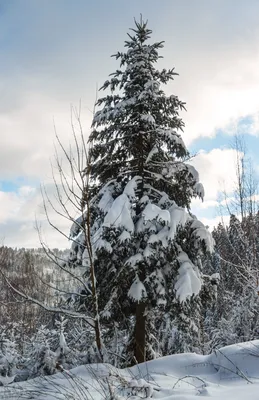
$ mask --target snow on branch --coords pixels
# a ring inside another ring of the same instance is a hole
[[[135,302],[139,302],[144,299],[147,298],[147,293],[144,284],[140,281],[138,275],[133,282],[128,292],[128,297],[134,301]]]
[[[177,258],[180,265],[176,282],[175,284],[176,296],[182,304],[184,302],[193,295],[198,295],[201,289],[201,280],[198,268],[194,266],[189,258],[185,252],[181,252]]]

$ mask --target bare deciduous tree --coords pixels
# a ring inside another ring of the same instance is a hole
[[[234,214],[242,220],[249,215],[254,215],[258,210],[258,201],[257,197],[258,193],[258,183],[252,161],[248,156],[247,152],[247,148],[244,136],[240,134],[236,134],[234,137],[232,147],[235,153],[235,165],[236,179],[235,179],[233,192],[229,194],[225,187],[222,191],[222,195],[223,201],[221,202],[220,211],[222,215],[222,205],[226,209],[229,215]]]
[[[52,179],[54,186],[54,196],[49,193],[46,186],[42,186],[41,190],[43,202],[43,207],[46,218],[50,226],[61,235],[69,240],[73,241],[72,246],[80,245],[84,249],[90,274],[91,286],[85,284],[84,275],[69,267],[68,262],[61,257],[57,256],[53,250],[47,245],[43,238],[40,226],[37,224],[40,240],[45,253],[52,261],[54,264],[70,277],[72,281],[91,294],[93,315],[88,315],[88,313],[79,312],[63,307],[55,307],[46,304],[34,297],[24,292],[23,289],[17,288],[7,277],[2,267],[0,267],[0,272],[6,283],[10,289],[25,300],[35,304],[50,312],[64,314],[73,318],[79,318],[83,320],[94,329],[96,344],[99,354],[100,360],[103,360],[103,353],[99,318],[98,303],[93,257],[93,252],[90,233],[91,219],[89,199],[87,195],[90,183],[91,163],[81,121],[81,104],[78,109],[71,108],[71,123],[73,144],[67,149],[54,128],[58,146],[55,150],[55,158],[52,164]],[[67,232],[60,228],[58,223],[54,222],[52,217],[69,222],[73,229],[81,230],[81,237],[71,239],[71,235]],[[50,288],[63,292],[67,292],[53,283],[42,281]],[[85,295],[79,292],[73,294],[84,299]],[[78,219],[77,220],[77,216],[82,216]]]

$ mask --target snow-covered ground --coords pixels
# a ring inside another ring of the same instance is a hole
[[[191,400],[201,396],[218,400],[259,400],[259,340],[246,343],[242,343],[222,348],[210,355],[184,354],[168,356],[130,368],[122,370],[106,364],[97,364],[78,367],[72,370],[57,374],[51,377],[39,378],[17,384],[13,384],[0,388],[0,399],[60,399],[82,400],[89,399],[95,400],[103,399],[112,400],[150,398],[172,400]]]

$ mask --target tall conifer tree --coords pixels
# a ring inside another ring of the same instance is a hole
[[[92,187],[86,195],[91,197],[91,231],[94,253],[100,316],[112,328],[114,322],[121,329],[132,329],[132,336],[126,353],[140,362],[153,357],[153,348],[151,344],[155,337],[156,319],[161,317],[161,312],[177,302],[183,306],[179,307],[184,314],[184,304],[188,300],[188,314],[191,310],[190,303],[198,295],[202,285],[201,261],[203,253],[212,249],[213,243],[210,235],[202,223],[190,214],[190,204],[193,197],[203,197],[203,189],[197,171],[186,162],[190,156],[180,135],[184,125],[179,113],[185,106],[175,95],[166,95],[162,87],[177,75],[173,70],[157,69],[156,64],[161,57],[158,52],[163,46],[163,42],[148,44],[152,32],[142,20],[136,24],[125,43],[125,52],[119,52],[113,56],[119,61],[119,67],[104,84],[101,89],[110,92],[97,101],[97,110],[94,116],[90,140],[90,150]],[[87,258],[84,251],[84,240],[79,229],[72,229],[72,236],[76,241],[73,251],[79,262]],[[179,233],[179,228],[185,228],[185,235]],[[187,239],[192,245],[186,245]]]

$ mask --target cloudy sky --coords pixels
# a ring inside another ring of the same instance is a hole
[[[175,67],[180,76],[166,89],[187,103],[187,112],[181,115],[185,122],[184,140],[191,152],[198,154],[194,162],[200,173],[200,177],[205,187],[206,195],[204,203],[195,202],[192,209],[202,220],[211,226],[219,219],[216,202],[223,187],[231,194],[235,176],[234,155],[231,146],[233,136],[237,131],[245,134],[248,149],[257,169],[259,144],[259,0],[219,0],[215,1],[201,0],[133,0],[129,1],[123,0],[0,0],[0,244],[31,247],[39,245],[38,233],[35,228],[35,218],[43,225],[46,237],[51,247],[63,247],[67,245],[63,238],[48,229],[45,221],[39,187],[43,181],[52,192],[50,160],[54,154],[54,120],[58,134],[64,143],[68,144],[71,136],[70,121],[70,106],[82,103],[82,121],[86,135],[88,134],[96,92],[96,86],[100,86],[117,65],[110,55],[117,51],[122,50],[128,29],[133,26],[133,19],[142,13],[153,31],[153,41],[165,40],[161,67]],[[68,223],[59,221],[61,229],[68,229]]]

